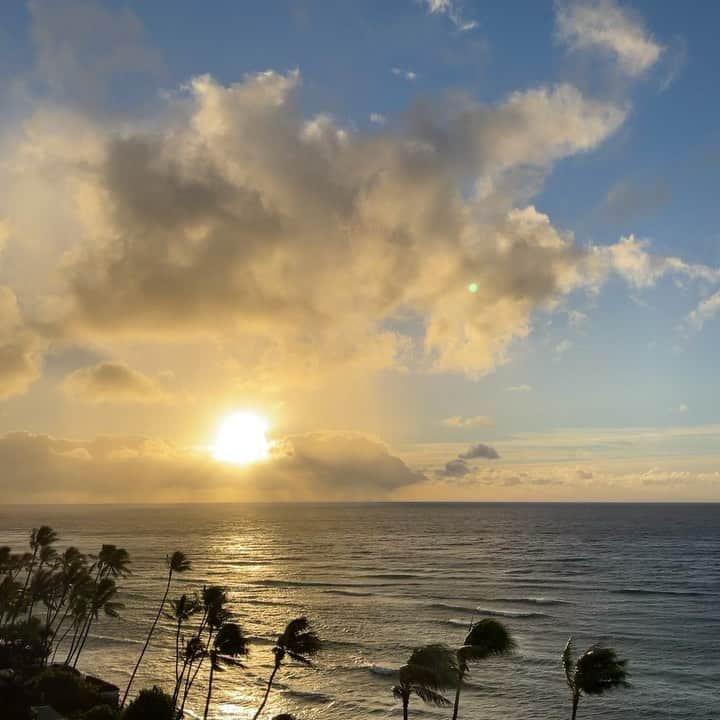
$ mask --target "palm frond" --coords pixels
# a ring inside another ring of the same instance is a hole
[[[628,660],[620,659],[614,649],[595,645],[590,648],[577,660],[574,678],[575,687],[585,694],[592,695],[599,695],[611,690],[630,686],[627,681],[628,673],[626,668]]]
[[[167,560],[169,568],[174,572],[180,573],[185,572],[191,569],[191,562],[182,551],[175,551]]]
[[[416,686],[412,686],[412,690],[423,702],[440,707],[447,707],[451,705],[450,700],[443,695],[423,685],[418,685]]]
[[[574,672],[573,667],[575,663],[575,651],[573,637],[570,636],[563,651],[561,658],[563,667],[565,674],[567,683],[571,690],[575,690],[574,678],[573,677]]]

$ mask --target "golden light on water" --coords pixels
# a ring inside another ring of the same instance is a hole
[[[263,460],[268,457],[270,445],[266,437],[269,426],[268,420],[259,415],[246,411],[237,411],[223,418],[218,427],[214,442],[211,449],[213,458],[218,461],[240,465],[246,465]]]

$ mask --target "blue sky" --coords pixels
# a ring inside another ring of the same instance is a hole
[[[0,431],[76,442],[84,452],[93,436],[147,438],[191,453],[204,445],[222,413],[246,406],[270,419],[278,446],[312,434],[353,433],[383,442],[427,482],[369,489],[367,496],[476,499],[718,498],[720,262],[715,196],[720,176],[720,106],[713,93],[720,8],[712,4],[596,1],[479,3],[432,0],[381,2],[33,2],[0,7],[0,213],[2,309]],[[499,448],[499,462],[475,462],[454,479],[442,469],[462,448],[479,441]],[[520,481],[512,463],[531,464],[539,474]],[[477,297],[465,288],[477,280]]]

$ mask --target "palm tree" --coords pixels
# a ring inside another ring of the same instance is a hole
[[[289,622],[284,631],[278,638],[276,644],[273,648],[274,660],[274,666],[269,679],[266,691],[260,706],[253,717],[253,720],[257,720],[265,705],[269,696],[275,676],[286,656],[307,666],[313,666],[309,658],[320,652],[321,642],[317,635],[311,630],[307,618],[301,617]]]
[[[214,671],[223,671],[223,665],[234,665],[243,667],[240,661],[235,658],[239,656],[248,654],[248,642],[240,626],[234,623],[225,623],[219,629],[209,652],[211,662],[206,702],[203,719],[207,720],[210,704],[214,675]]]
[[[515,642],[504,625],[496,620],[487,618],[472,624],[463,644],[456,652],[458,669],[456,692],[452,720],[457,720],[461,689],[465,678],[469,672],[469,663],[478,662],[492,656],[508,655],[515,647]]]
[[[136,675],[155,629],[163,611],[167,597],[169,592],[172,579],[174,573],[183,573],[191,568],[191,563],[181,551],[176,551],[166,559],[168,567],[168,573],[166,585],[159,608],[151,626],[140,654],[129,680],[120,707],[122,710]]]
[[[170,602],[172,612],[165,613],[166,617],[176,623],[175,646],[175,676],[177,684],[180,674],[180,667],[179,667],[181,652],[181,631],[183,623],[187,622],[192,616],[200,610],[201,605],[197,595],[191,596],[184,594]]]
[[[39,552],[44,548],[48,548],[57,541],[58,537],[55,531],[50,526],[44,525],[39,528],[32,530],[30,538],[30,547],[32,551],[27,564],[27,573],[24,585],[20,594],[20,600],[23,600],[30,583],[36,560]],[[30,605],[30,615],[32,611],[32,602]]]
[[[205,659],[208,655],[214,633],[229,620],[230,614],[225,608],[227,597],[225,588],[217,585],[203,587],[202,598],[203,612],[196,636],[187,643],[184,662],[176,683],[174,698],[177,702],[183,677],[187,669],[178,716],[182,718],[184,707],[194,683]],[[207,639],[203,638],[203,634],[207,631]],[[195,662],[197,666],[193,669]]]
[[[123,548],[119,548],[113,544],[103,544],[98,555],[94,556],[96,561],[92,568],[97,570],[96,580],[110,575],[114,578],[121,577],[125,577],[131,573],[128,566],[131,563],[129,553]]]
[[[75,668],[86,643],[93,621],[97,619],[101,611],[106,615],[114,618],[119,617],[119,609],[125,607],[113,599],[117,593],[117,588],[114,578],[104,577],[95,584],[89,599],[86,614],[86,620],[84,625],[80,634],[80,638],[75,651],[75,658],[72,666]]]
[[[415,693],[423,702],[440,707],[448,707],[452,702],[438,691],[453,686],[456,681],[458,670],[455,653],[449,648],[442,644],[430,644],[425,646],[417,648],[413,651],[407,664],[401,667],[399,671],[399,684],[393,687],[393,695],[402,701],[403,709],[403,719],[408,720],[409,698]]]
[[[626,669],[627,660],[619,658],[615,650],[597,644],[590,647],[578,659],[574,655],[573,637],[568,640],[562,655],[562,662],[567,682],[572,694],[572,720],[576,718],[578,704],[581,695],[600,695],[613,689],[630,686],[627,681],[628,673]]]

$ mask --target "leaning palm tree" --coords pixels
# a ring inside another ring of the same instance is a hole
[[[453,686],[456,681],[458,670],[455,653],[448,647],[442,644],[431,644],[414,649],[407,663],[399,669],[399,684],[393,687],[393,695],[401,700],[403,708],[403,720],[408,720],[409,700],[413,694],[418,696],[423,702],[440,707],[447,707],[451,705],[450,700],[438,691]]]
[[[487,618],[472,624],[463,644],[456,652],[458,669],[456,692],[452,720],[457,720],[458,714],[461,689],[464,681],[469,672],[469,664],[483,660],[489,657],[510,654],[515,647],[515,642],[506,627],[500,622],[493,619]]]
[[[166,585],[159,608],[150,628],[139,657],[131,675],[120,705],[121,710],[123,708],[135,677],[159,620],[162,614],[169,591],[172,579],[174,573],[183,573],[191,568],[191,563],[181,551],[175,551],[171,556],[167,557],[168,573]]]
[[[274,664],[263,699],[252,720],[257,720],[268,699],[275,676],[286,656],[307,666],[313,666],[309,658],[320,652],[321,642],[317,635],[311,630],[307,618],[301,617],[289,622],[284,631],[278,638],[273,650],[274,658]]]
[[[170,602],[171,612],[165,612],[165,617],[174,622],[176,626],[175,639],[175,680],[177,684],[180,674],[181,638],[182,625],[188,621],[191,617],[201,609],[201,605],[197,595],[190,596],[185,593]]]
[[[248,641],[240,626],[234,623],[225,623],[219,629],[209,652],[210,662],[210,670],[205,708],[203,718],[207,720],[210,704],[215,671],[222,671],[224,665],[232,665],[243,667],[242,663],[236,658],[248,654]]]
[[[20,601],[24,600],[27,591],[29,586],[38,555],[44,548],[49,548],[57,541],[58,537],[55,531],[50,526],[44,525],[39,528],[34,528],[31,533],[30,540],[30,547],[32,551],[27,564],[27,574],[25,580],[24,585],[20,594]],[[30,614],[32,610],[32,604],[30,604]]]
[[[577,659],[574,654],[573,637],[568,640],[562,655],[562,662],[567,682],[572,694],[572,720],[575,720],[578,706],[581,695],[600,695],[613,689],[631,686],[627,681],[628,673],[626,669],[627,660],[619,658],[615,650],[597,644],[592,646]]]
[[[123,608],[123,604],[114,600],[118,590],[114,579],[105,577],[96,583],[90,594],[86,614],[86,620],[81,632],[79,641],[76,647],[74,660],[72,664],[73,669],[77,666],[78,661],[87,641],[93,621],[97,620],[101,610],[106,616],[115,618],[119,617],[119,610]]]

